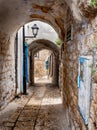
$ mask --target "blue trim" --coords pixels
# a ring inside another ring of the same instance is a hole
[[[78,75],[78,88],[80,88],[80,75]]]
[[[84,60],[89,60],[89,59],[82,57],[79,58],[80,63],[84,63],[86,61]]]
[[[49,63],[48,59],[45,63],[45,64],[47,71],[49,67]]]
[[[89,124],[87,123],[86,123],[85,119],[81,111],[79,106],[78,105],[78,109],[81,116],[83,120],[85,125]]]

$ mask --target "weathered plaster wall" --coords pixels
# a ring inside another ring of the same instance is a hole
[[[92,98],[91,103],[90,114],[89,125],[88,126],[89,130],[96,130],[97,128],[97,84],[93,84],[92,88],[93,86],[92,91]]]
[[[63,76],[61,80],[63,81],[62,93],[63,97],[63,103],[65,108],[68,112],[70,125],[71,125],[71,130],[74,129],[78,129],[82,130],[86,129],[84,125],[83,121],[80,115],[78,108],[78,89],[77,84],[78,68],[78,55],[79,53],[77,47],[77,42],[74,40],[73,44],[72,42],[68,43],[64,43],[64,50],[65,54],[64,54],[62,63],[63,65]]]
[[[64,44],[62,50],[62,57],[60,67],[60,73],[61,73],[60,77],[62,82],[61,85],[63,86],[60,86],[62,91],[63,102],[65,110],[67,110],[68,116],[68,118],[70,125],[71,130],[76,129],[82,130],[86,130],[86,128],[83,121],[79,111],[78,108],[78,88],[77,84],[78,68],[78,61],[80,50],[78,50],[78,41],[81,39],[78,39],[79,30],[79,24],[76,24],[73,19],[71,14],[71,16],[67,17],[66,22],[65,28],[66,27],[70,24],[71,24],[73,29],[72,30],[72,40],[68,42],[66,42],[65,36],[64,39]]]
[[[14,44],[14,35],[11,35],[10,37],[7,35],[0,32],[0,109],[1,109],[6,106],[9,102],[11,100],[12,100],[15,94],[15,61],[14,46],[15,42]]]
[[[85,21],[84,26],[80,31],[78,35],[78,39],[79,39],[78,45],[79,55],[86,55],[84,56],[91,55],[93,58],[93,64],[95,65],[93,65],[96,69],[97,67],[97,50],[96,46],[97,42],[97,17],[95,17],[92,21],[92,18],[90,22],[86,22]],[[97,128],[97,113],[96,115],[97,111],[97,98],[96,93],[97,95],[97,91],[96,89],[97,85],[94,81],[93,79],[92,81],[91,90],[90,105],[90,116],[88,125],[88,129],[91,130],[96,130]],[[93,73],[91,78],[95,77],[94,76],[94,75]],[[93,69],[92,70],[93,72]]]
[[[85,56],[89,55],[93,56],[93,50],[94,42],[96,42],[97,44],[97,18],[93,19],[94,20],[89,21],[86,19],[83,20],[85,21],[81,24],[76,25],[71,16],[71,20],[70,20],[73,26],[73,40],[69,42],[64,41],[64,50],[62,53],[62,57],[60,69],[60,78],[62,78],[59,80],[63,81],[61,84],[63,100],[63,103],[65,108],[68,112],[69,119],[68,117],[68,119],[71,125],[71,129],[76,129],[85,130],[83,129],[96,130],[97,128],[97,113],[96,115],[97,109],[97,104],[96,91],[96,87],[94,84],[91,86],[91,90],[90,105],[91,103],[90,110],[90,117],[87,129],[80,115],[78,108],[78,88],[77,84],[78,68],[78,60],[79,56],[83,55]],[[94,59],[97,65],[97,57],[96,59],[97,54],[97,52],[96,54],[97,49],[95,49]],[[61,71],[62,70],[63,68],[63,71]],[[67,24],[66,25],[67,27]]]
[[[88,125],[89,130],[96,130],[97,128],[97,82],[96,83],[94,79],[92,82],[91,95],[91,101],[90,112],[89,127]],[[94,17],[96,18],[92,20],[91,23],[93,29],[92,34],[88,37],[86,38],[86,42],[91,44],[89,45],[92,46],[91,48],[95,47],[94,48],[94,52],[93,54],[93,49],[88,48],[89,51],[90,49],[89,53],[90,52],[92,51],[93,55],[94,59],[93,57],[94,61],[92,62],[94,62],[94,66],[97,70],[97,49],[95,45],[96,43],[97,45],[97,17]],[[97,77],[95,77],[96,79],[97,80]],[[94,75],[91,76],[94,77]],[[97,75],[97,72],[96,73]]]

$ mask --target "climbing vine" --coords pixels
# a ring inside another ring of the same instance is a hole
[[[56,42],[57,45],[61,45],[62,43],[61,39],[59,38],[57,38],[55,42]]]
[[[97,0],[90,0],[90,5],[97,8]]]

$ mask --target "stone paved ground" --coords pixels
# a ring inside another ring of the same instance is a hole
[[[34,81],[36,82],[34,83],[52,83],[52,79],[49,75],[49,78],[47,75],[40,78],[38,77],[35,77]]]
[[[8,108],[0,112],[0,130],[69,130],[68,125],[65,114],[65,111],[62,105],[62,101],[61,99],[60,92],[57,87],[50,85],[52,84],[41,84],[39,85],[34,86],[34,89],[30,88],[29,95],[23,96],[25,95],[20,96],[20,98],[19,99],[15,99],[11,104],[11,105],[9,104]]]

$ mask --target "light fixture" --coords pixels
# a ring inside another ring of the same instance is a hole
[[[35,37],[36,37],[38,33],[39,27],[38,28],[37,24],[35,24],[31,27],[34,38]]]

